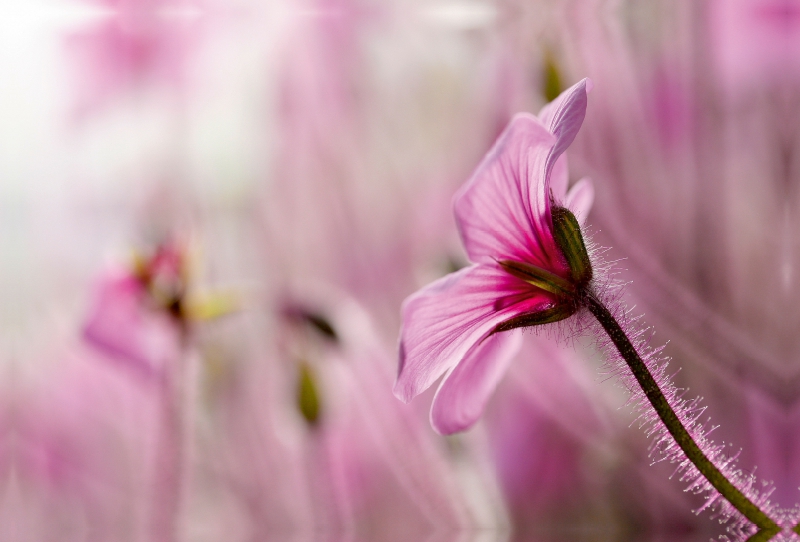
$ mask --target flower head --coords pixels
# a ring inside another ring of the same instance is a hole
[[[467,428],[478,419],[488,398],[517,349],[518,336],[509,330],[563,320],[576,312],[575,295],[591,281],[591,271],[576,218],[585,218],[594,196],[590,180],[582,179],[567,193],[568,174],[565,153],[583,122],[591,81],[584,79],[561,94],[537,115],[521,114],[515,116],[472,176],[455,197],[454,204],[458,228],[472,266],[438,280],[408,298],[403,305],[399,371],[394,391],[399,398],[407,402],[447,373],[434,399],[430,420],[437,431],[448,434]]]
[[[150,376],[161,371],[165,364],[179,356],[181,331],[179,317],[183,295],[183,281],[180,275],[179,251],[170,245],[159,248],[151,257],[138,257],[132,266],[113,269],[103,274],[97,282],[94,300],[83,330],[84,337],[89,343],[114,359],[121,361],[145,375]]]
[[[158,375],[171,362],[179,358],[183,340],[190,323],[213,319],[235,311],[237,302],[232,295],[221,292],[198,292],[192,287],[187,248],[177,241],[161,243],[151,254],[137,254],[131,265],[108,270],[97,279],[93,302],[83,328],[84,339],[111,358],[121,361],[145,376]]]

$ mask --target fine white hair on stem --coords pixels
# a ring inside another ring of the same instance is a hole
[[[760,481],[754,472],[745,472],[738,465],[739,452],[730,453],[724,444],[715,443],[709,436],[716,428],[705,415],[707,407],[702,404],[702,397],[687,397],[687,390],[676,386],[673,381],[674,372],[668,373],[670,359],[662,353],[666,345],[653,345],[654,330],[644,325],[641,316],[634,313],[622,300],[624,283],[618,279],[618,272],[613,264],[604,262],[601,251],[588,241],[594,273],[591,290],[596,299],[608,310],[629,340],[654,380],[675,415],[710,463],[750,501],[777,524],[791,527],[790,519],[799,514],[782,510],[769,500],[774,488],[772,482]],[[685,491],[704,496],[704,501],[694,512],[698,514],[706,510],[711,511],[711,517],[726,525],[726,534],[719,538],[730,542],[746,540],[758,531],[758,527],[752,523],[718,491],[689,458],[656,411],[627,363],[599,321],[587,310],[582,310],[573,321],[572,334],[591,334],[606,359],[600,373],[617,379],[629,393],[627,404],[636,416],[632,425],[638,425],[651,440],[649,452],[652,463],[665,462],[675,465],[674,476],[687,485]],[[771,540],[784,540],[783,534]]]

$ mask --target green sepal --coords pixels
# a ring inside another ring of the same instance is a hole
[[[575,293],[575,286],[568,280],[537,266],[521,262],[510,260],[501,260],[497,262],[505,271],[514,276],[523,280],[528,283],[541,289],[559,296],[571,295]]]
[[[492,333],[500,332],[522,327],[529,327],[557,322],[568,318],[577,312],[577,308],[575,304],[570,302],[562,302],[553,307],[539,311],[534,311],[516,316],[499,324],[493,329]]]
[[[593,272],[590,260],[584,242],[579,223],[573,213],[566,208],[555,206],[551,209],[552,222],[555,240],[567,262],[573,282],[580,287],[587,285],[592,280]]]

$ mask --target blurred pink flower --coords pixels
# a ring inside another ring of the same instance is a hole
[[[87,29],[67,36],[66,44],[74,59],[76,71],[75,76],[78,89],[78,114],[82,114],[89,110],[105,103],[116,94],[137,86],[157,82],[166,83],[177,87],[184,83],[187,59],[191,41],[194,37],[198,4],[193,0],[95,0],[91,2],[104,12],[104,16]]]
[[[489,396],[504,372],[517,343],[515,334],[500,333],[519,327],[560,320],[575,312],[575,308],[561,303],[556,291],[544,284],[548,279],[562,284],[570,281],[570,268],[555,241],[550,210],[555,205],[565,205],[581,217],[585,216],[592,201],[593,191],[590,181],[582,180],[567,194],[567,160],[561,156],[574,138],[585,116],[587,91],[591,88],[590,80],[584,79],[563,93],[540,112],[539,118],[522,113],[514,118],[468,182],[456,196],[454,206],[460,234],[473,265],[439,280],[408,298],[404,304],[400,348],[400,362],[395,394],[406,402],[427,388],[446,371],[447,375],[438,389],[431,413],[431,423],[440,433],[451,433],[468,428],[478,419]],[[545,281],[538,280],[531,273],[544,273]]]
[[[144,285],[138,277],[124,270],[117,270],[108,272],[98,280],[93,306],[84,328],[84,339],[114,359],[124,362],[145,376],[152,376],[160,372],[165,364],[179,356],[179,329],[171,317],[157,310],[148,303],[148,294]]]
[[[151,456],[149,439],[151,412],[143,394],[114,371],[97,364],[91,353],[80,347],[70,346],[56,351],[60,365],[40,378],[27,381],[15,390],[4,389],[1,413],[3,431],[9,436],[0,455],[0,471],[13,473],[14,483],[4,487],[5,496],[0,511],[0,539],[17,541],[94,540],[135,540],[131,526],[135,524],[143,499],[141,483],[150,465]]]
[[[653,127],[658,142],[663,151],[671,157],[681,151],[685,151],[685,146],[691,136],[694,127],[693,102],[693,97],[687,88],[686,80],[687,75],[676,66],[672,66],[665,62],[654,70],[654,74],[645,82],[645,90],[642,94],[643,101],[649,115],[645,117],[648,125]]]
[[[526,363],[513,363],[487,408],[487,430],[498,477],[518,533],[564,521],[577,509],[601,508],[596,480],[590,460],[609,453],[606,444],[616,433],[612,407],[599,392],[592,366],[582,362],[582,351],[565,347],[553,339],[530,335],[525,338],[523,350]]]
[[[186,481],[185,450],[189,441],[184,402],[186,370],[193,356],[188,334],[190,321],[215,317],[224,313],[229,307],[220,305],[212,297],[204,301],[187,297],[188,270],[185,244],[171,240],[161,244],[148,256],[137,255],[130,268],[111,272],[100,279],[94,304],[84,328],[84,339],[98,349],[155,381],[154,399],[157,409],[155,444],[157,451],[152,482],[149,516],[151,539],[166,542],[176,539]]]
[[[709,21],[715,56],[720,74],[730,88],[754,88],[763,87],[765,83],[800,79],[800,3],[796,0],[715,0],[709,4]]]
[[[83,334],[88,342],[114,359],[124,362],[141,374],[148,377],[160,374],[168,363],[179,358],[181,354],[181,305],[183,294],[181,254],[175,246],[165,245],[146,261],[138,262],[137,269],[116,269],[108,271],[98,279],[93,304],[85,324]]]
[[[293,339],[286,341],[284,356],[305,367],[306,378],[313,381],[317,406],[313,416],[294,398],[302,415],[296,417],[303,427],[309,494],[313,509],[315,526],[326,530],[353,529],[358,532],[371,524],[383,534],[390,533],[412,539],[442,529],[460,529],[475,525],[473,503],[460,496],[456,471],[447,459],[439,437],[431,431],[418,409],[407,408],[385,393],[393,379],[391,349],[380,340],[371,318],[361,306],[345,296],[329,293],[323,288],[311,295],[306,287],[300,300],[293,297],[281,310],[287,327],[282,335]]]

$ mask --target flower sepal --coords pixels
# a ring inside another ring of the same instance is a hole
[[[554,238],[564,257],[570,270],[571,278],[573,284],[577,290],[582,290],[588,285],[594,275],[590,260],[583,238],[579,222],[573,213],[565,207],[553,206],[551,212]]]
[[[508,273],[534,286],[543,290],[559,296],[571,296],[575,294],[577,289],[571,281],[563,278],[547,270],[532,264],[511,260],[501,260],[496,262]]]
[[[578,307],[573,298],[569,297],[553,306],[544,309],[521,314],[498,324],[491,332],[496,333],[523,327],[528,327],[558,322],[568,318],[577,312]]]

